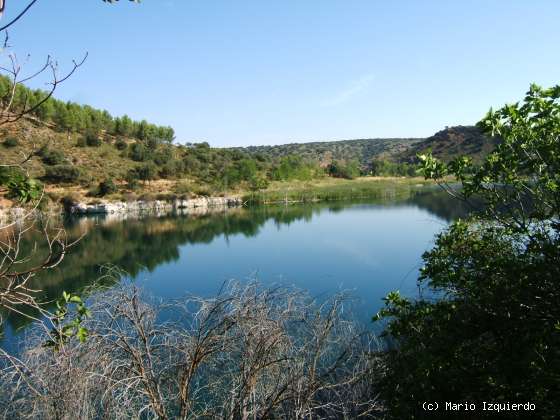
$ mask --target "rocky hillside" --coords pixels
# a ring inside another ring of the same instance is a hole
[[[479,128],[475,126],[456,126],[454,127],[447,127],[426,139],[412,144],[405,150],[394,157],[399,161],[411,163],[416,161],[416,155],[431,150],[434,156],[446,161],[460,155],[464,155],[472,157],[474,161],[479,161],[494,149],[498,142],[498,139],[489,137],[483,134]]]

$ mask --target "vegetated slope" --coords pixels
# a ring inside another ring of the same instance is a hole
[[[124,153],[115,147],[115,138],[107,135],[105,140],[95,147],[78,146],[78,141],[83,135],[73,133],[69,135],[58,131],[43,123],[28,119],[22,119],[16,122],[0,126],[0,152],[2,156],[2,163],[17,163],[22,161],[24,156],[36,155],[25,163],[25,167],[31,177],[42,178],[50,167],[61,165],[74,166],[79,168],[81,173],[80,181],[97,181],[108,178],[124,179],[127,171],[135,166],[135,162],[124,157]],[[59,153],[61,158],[52,165],[46,164],[37,153],[46,149]],[[4,144],[9,139],[17,139],[17,145],[8,147]],[[128,143],[133,141],[127,138]]]
[[[449,127],[427,139],[410,138],[364,139],[231,148],[213,148],[207,143],[173,144],[174,132],[171,127],[159,126],[143,121],[133,121],[126,116],[115,118],[105,111],[69,102],[64,102],[51,98],[32,113],[18,121],[0,126],[0,162],[4,165],[25,161],[25,170],[31,177],[39,179],[48,185],[47,192],[68,193],[70,187],[75,187],[77,193],[95,197],[121,193],[140,192],[172,193],[183,195],[204,195],[266,189],[270,182],[294,180],[307,181],[328,176],[351,179],[364,174],[383,176],[408,176],[416,173],[413,163],[417,153],[430,149],[445,161],[459,154],[468,154],[477,160],[493,149],[497,141],[484,137],[476,127]],[[26,103],[21,97],[32,97],[37,103],[44,93],[18,85],[18,101],[14,101],[14,109],[25,109]],[[22,178],[21,174],[11,173],[22,170],[5,166],[0,169],[0,180]],[[9,185],[3,180],[0,197],[13,198]],[[0,77],[0,93],[6,90],[6,80]]]
[[[362,165],[368,165],[373,158],[386,159],[404,152],[418,142],[424,140],[419,138],[375,138],[373,139],[363,139],[317,142],[301,143],[293,143],[280,145],[266,146],[250,146],[243,149],[254,155],[262,155],[273,159],[290,155],[296,155],[306,159],[317,160],[324,164],[328,164],[333,160],[337,160],[348,161],[353,160],[357,161]]]
[[[0,159],[3,164],[15,164],[25,160],[25,170],[31,177],[39,179],[48,185],[47,191],[59,190],[69,191],[71,187],[78,187],[77,193],[98,197],[121,192],[140,192],[173,193],[183,195],[209,195],[241,190],[266,188],[269,181],[297,180],[308,180],[326,176],[326,171],[315,162],[309,162],[297,157],[287,157],[283,159],[258,159],[242,149],[212,148],[207,143],[173,144],[154,135],[143,139],[131,136],[115,135],[109,130],[99,130],[95,132],[63,131],[54,123],[46,123],[33,117],[0,126]],[[0,198],[9,191],[4,185],[0,190]]]
[[[457,156],[463,155],[471,157],[475,162],[479,162],[488,154],[493,151],[499,140],[497,138],[487,137],[477,126],[456,126],[452,127],[447,127],[427,139],[411,144],[409,148],[396,155],[396,159],[401,162],[415,162],[417,153],[424,153],[430,150],[434,156],[443,160],[448,161]]]

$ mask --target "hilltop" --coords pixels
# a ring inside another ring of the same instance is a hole
[[[251,146],[238,149],[245,150],[253,155],[263,155],[273,158],[277,158],[292,155],[297,155],[307,159],[314,159],[326,164],[334,160],[348,161],[353,160],[357,161],[363,166],[369,165],[373,159],[389,159],[404,152],[417,143],[423,140],[422,138],[373,138],[369,139],[356,139],[333,141],[298,143],[292,143],[280,145],[266,146]]]
[[[417,154],[431,150],[434,156],[446,161],[461,155],[470,156],[474,161],[479,161],[492,151],[498,143],[498,139],[485,136],[477,126],[455,126],[446,128],[427,138],[379,138],[285,144],[268,146],[251,146],[244,148],[235,148],[249,153],[254,156],[263,156],[274,159],[292,155],[321,162],[324,166],[334,160],[345,161],[358,161],[362,167],[371,166],[372,160],[383,160],[396,163],[415,163]]]
[[[397,161],[411,163],[416,161],[416,155],[431,150],[434,156],[446,162],[457,156],[465,155],[471,157],[475,162],[479,162],[489,153],[494,149],[498,142],[498,139],[486,136],[477,126],[455,126],[453,127],[447,127],[430,137],[418,142],[413,143],[405,150],[396,156]]]

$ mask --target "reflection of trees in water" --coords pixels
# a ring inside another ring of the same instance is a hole
[[[445,191],[438,189],[432,190],[416,191],[406,202],[413,204],[419,208],[427,211],[431,214],[443,219],[448,222],[461,218],[465,218],[473,209],[479,207],[480,203],[474,201],[471,203],[474,207],[453,198]]]
[[[193,216],[170,216],[103,223],[103,219],[71,219],[65,224],[69,237],[78,238],[84,231],[88,232],[57,269],[42,273],[33,280],[33,287],[43,290],[44,299],[57,299],[63,291],[78,292],[89,286],[100,277],[102,267],[108,264],[115,265],[135,278],[144,270],[152,271],[160,265],[178,260],[180,256],[179,247],[188,244],[209,243],[221,236],[227,238],[234,235],[256,236],[264,224],[270,221],[279,228],[297,221],[311,221],[314,215],[324,212],[340,212],[350,207],[361,204],[366,205],[377,204],[385,206],[412,203],[446,220],[465,215],[465,210],[458,208],[457,202],[444,193],[438,191],[416,192],[412,197],[396,198],[389,202],[385,199],[381,199],[376,203],[371,200],[316,203],[308,205],[267,206],[232,209],[224,212]],[[7,318],[13,327],[21,327],[28,322],[26,318],[12,315]],[[40,235],[36,233],[27,239],[25,246],[31,247],[36,241],[41,254]],[[115,280],[107,279],[104,282],[110,282]]]

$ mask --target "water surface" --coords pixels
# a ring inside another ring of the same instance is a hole
[[[34,286],[43,289],[46,299],[55,299],[65,290],[78,292],[98,279],[103,264],[114,264],[129,273],[129,277],[153,294],[165,298],[175,298],[189,293],[207,296],[215,294],[226,281],[233,279],[248,281],[256,279],[264,285],[293,285],[319,297],[342,291],[349,291],[357,298],[353,309],[357,319],[366,324],[382,305],[382,298],[390,291],[396,289],[409,296],[416,295],[416,280],[422,253],[432,247],[434,236],[452,220],[465,214],[465,210],[444,193],[434,190],[419,190],[400,198],[390,197],[358,201],[240,208],[188,216],[170,215],[140,219],[118,220],[102,217],[67,220],[67,235],[76,237],[86,230],[86,235],[57,269],[43,274],[34,280]],[[2,346],[14,346],[15,338],[29,323],[24,317],[10,315],[7,319]],[[27,239],[29,248],[36,239],[40,245],[40,236]]]

